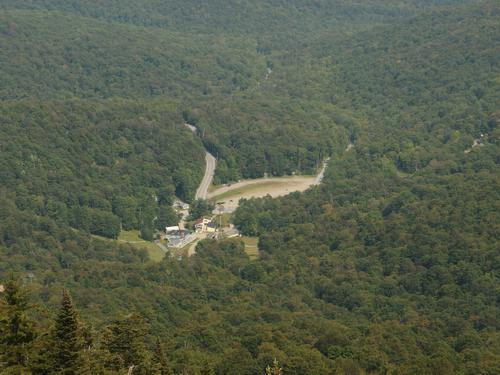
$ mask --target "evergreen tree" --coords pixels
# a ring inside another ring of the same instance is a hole
[[[79,360],[81,347],[77,315],[71,298],[68,291],[64,289],[60,309],[55,322],[54,343],[54,369],[58,372],[64,374],[71,375],[79,373],[80,362]]]
[[[27,363],[28,353],[35,337],[35,330],[33,321],[29,319],[26,313],[28,309],[28,301],[25,293],[12,278],[6,283],[2,301],[0,305],[0,372],[3,374],[21,374],[27,372]]]

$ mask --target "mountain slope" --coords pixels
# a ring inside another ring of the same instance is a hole
[[[55,311],[60,289],[69,288],[84,321],[97,328],[86,330],[92,344],[84,352],[94,358],[90,372],[126,373],[128,351],[109,345],[109,331],[133,312],[145,317],[148,329],[136,342],[141,351],[132,359],[147,369],[157,336],[165,345],[168,361],[173,373],[260,374],[276,357],[286,374],[497,374],[500,370],[499,231],[500,193],[498,85],[498,5],[491,0],[453,8],[458,2],[406,2],[426,8],[384,25],[375,11],[358,31],[345,34],[322,26],[323,17],[309,14],[319,27],[297,28],[312,38],[282,46],[282,50],[258,51],[253,37],[242,37],[249,61],[240,60],[251,83],[246,89],[226,80],[218,87],[217,69],[201,65],[178,83],[161,81],[166,93],[152,96],[141,84],[162,71],[175,81],[175,65],[159,52],[164,69],[135,67],[133,53],[146,54],[147,38],[174,46],[176,37],[192,46],[171,47],[179,57],[205,51],[209,62],[220,53],[230,57],[231,43],[223,48],[202,46],[204,37],[150,29],[143,30],[130,24],[109,24],[83,17],[30,11],[8,10],[28,34],[13,39],[43,55],[44,49],[31,44],[33,30],[41,32],[40,44],[61,38],[43,19],[68,29],[73,21],[88,29],[93,41],[118,55],[104,58],[113,67],[127,66],[130,90],[120,81],[117,87],[104,80],[106,96],[75,83],[84,77],[77,62],[71,68],[78,80],[62,72],[51,62],[60,54],[56,47],[45,63],[53,80],[59,74],[73,81],[69,89],[54,84],[53,98],[68,97],[72,100],[39,100],[43,93],[27,83],[20,91],[29,98],[2,102],[2,166],[0,174],[0,275],[13,271],[32,293],[33,300]],[[70,227],[52,200],[86,207],[100,220],[100,210],[123,219],[147,206],[138,198],[157,204],[153,197],[168,180],[167,199],[180,179],[186,187],[200,169],[201,143],[224,156],[227,169],[217,177],[222,181],[260,173],[267,157],[288,172],[305,159],[309,169],[328,152],[332,157],[323,183],[304,194],[244,201],[233,219],[245,235],[259,236],[259,258],[250,260],[240,239],[200,242],[195,257],[151,263],[143,251],[102,240]],[[51,83],[4,59],[15,80],[29,73],[43,85]],[[201,131],[198,141],[180,124],[184,120],[194,121]],[[109,67],[92,66],[96,88]],[[400,15],[400,2],[374,2]],[[206,78],[214,95],[196,92]],[[108,28],[119,34],[119,50],[114,48]],[[43,333],[51,320],[43,316],[36,328]],[[299,2],[279,3],[292,14]],[[100,58],[89,46],[87,63]],[[111,10],[114,3],[105,1],[96,8]],[[58,13],[64,4],[50,0],[31,4],[58,4]],[[68,34],[83,38],[86,32],[70,30]],[[129,37],[133,47],[121,59]],[[261,34],[261,41],[276,45],[272,38]],[[215,28],[197,15],[202,27]],[[127,9],[144,6],[153,2],[139,2]],[[75,39],[62,37],[68,47]],[[112,196],[120,197],[118,211]],[[9,46],[8,31],[1,38]],[[285,31],[291,27],[276,19]],[[139,19],[142,12],[129,10]]]
[[[258,56],[250,42],[242,39],[203,37],[130,26],[114,25],[86,18],[71,16],[56,12],[6,11],[0,15],[0,37],[2,72],[6,77],[0,87],[0,99],[10,99],[36,97],[43,99],[54,98],[82,97],[87,98],[164,96],[183,99],[221,92],[225,94],[248,87],[256,77],[265,73],[265,63]]]

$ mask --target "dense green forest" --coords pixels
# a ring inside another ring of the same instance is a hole
[[[89,101],[84,100],[60,101],[24,101],[6,101],[0,105],[0,121],[2,125],[1,152],[2,168],[1,185],[15,193],[14,200],[19,209],[28,210],[38,215],[47,216],[62,224],[107,237],[116,238],[121,228],[132,229],[161,227],[178,222],[171,206],[174,194],[187,201],[192,198],[203,169],[202,146],[187,129],[182,129],[181,118],[170,105],[121,100]]]
[[[13,99],[30,97],[65,99],[69,97],[93,98],[125,97],[130,98],[151,97],[186,98],[211,95],[218,92],[228,95],[233,91],[243,89],[251,85],[257,75],[265,73],[265,59],[259,56],[251,41],[243,38],[206,36],[116,24],[55,12],[8,10],[0,13],[0,41],[2,48],[2,72],[4,76],[0,90],[0,99]]]
[[[0,374],[37,374],[265,374],[267,366],[272,374],[331,374],[500,374],[500,152],[498,124],[500,120],[500,8],[495,1],[414,0],[330,1],[110,1],[7,0],[0,3],[0,281],[5,290],[0,293]],[[177,221],[170,205],[175,196],[191,202],[203,171],[203,145],[219,158],[215,179],[217,183],[264,176],[314,172],[325,157],[332,157],[322,184],[300,194],[243,201],[232,219],[244,235],[259,236],[259,258],[250,260],[240,239],[199,242],[195,256],[179,259],[167,256],[160,262],[152,262],[144,249],[92,235],[116,238],[120,229],[139,229],[148,237],[157,228]],[[185,120],[199,127],[195,135],[182,125]]]
[[[331,120],[312,106],[298,109],[288,103],[288,98],[270,98],[268,94],[260,95],[256,92],[265,79],[268,63],[265,56],[256,50],[255,40],[237,36],[201,35],[112,24],[55,12],[8,10],[0,15],[0,43],[3,80],[0,85],[0,99],[8,100],[36,98],[40,100],[76,98],[93,99],[125,98],[131,100],[164,102],[165,107],[177,105],[176,111],[184,113],[202,129],[205,143],[221,160],[217,182],[233,181],[243,177],[261,177],[266,173],[277,175],[290,174],[294,172],[311,173],[321,164],[320,159],[331,152],[332,145],[339,141],[334,135]],[[292,110],[297,114],[285,115]],[[256,146],[256,133],[260,141]]]
[[[20,9],[62,11],[87,17],[151,27],[180,30],[186,32],[236,34],[265,34],[265,40],[277,41],[270,34],[278,34],[278,42],[285,41],[291,31],[300,35],[317,34],[319,29],[330,28],[336,31],[340,25],[346,27],[353,23],[359,27],[368,22],[388,21],[401,17],[408,17],[428,8],[434,9],[445,6],[467,3],[467,0],[402,0],[396,1],[374,0],[363,2],[347,2],[339,0],[319,0],[312,3],[304,0],[293,0],[285,2],[278,0],[257,0],[250,2],[211,0],[172,1],[144,0],[139,2],[128,0],[118,3],[112,0],[85,2],[74,0],[4,0],[1,5],[7,9],[13,8]]]

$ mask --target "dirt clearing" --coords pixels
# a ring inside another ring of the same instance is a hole
[[[223,212],[232,212],[237,208],[239,200],[243,198],[259,198],[268,195],[275,197],[283,196],[293,192],[308,190],[309,187],[318,183],[316,176],[289,176],[287,177],[265,178],[241,181],[231,185],[218,188],[208,194],[208,198],[216,201],[217,203],[222,202]]]

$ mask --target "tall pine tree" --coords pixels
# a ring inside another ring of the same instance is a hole
[[[68,291],[64,289],[62,297],[61,306],[55,322],[54,343],[54,370],[62,374],[69,375],[78,374],[80,365],[80,354],[81,344],[77,316],[73,303]]]

